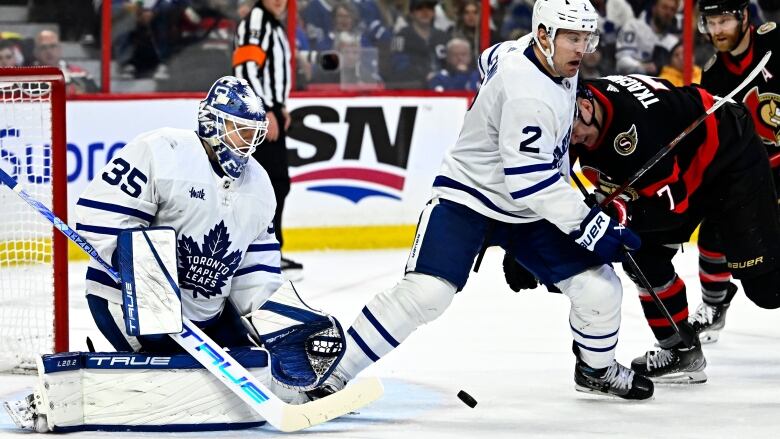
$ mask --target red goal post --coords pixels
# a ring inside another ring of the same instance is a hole
[[[0,371],[35,371],[35,358],[43,353],[68,351],[69,335],[68,310],[68,239],[53,229],[49,222],[7,188],[0,188]],[[66,112],[65,79],[60,69],[50,67],[13,67],[0,69],[0,166],[18,181],[22,187],[36,199],[49,207],[60,219],[67,220]]]

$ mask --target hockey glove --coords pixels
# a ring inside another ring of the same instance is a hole
[[[506,281],[510,288],[515,292],[526,289],[534,289],[539,285],[536,277],[523,266],[517,262],[513,256],[508,252],[506,252],[503,261],[503,270]]]
[[[625,250],[634,250],[639,248],[641,244],[640,237],[624,226],[618,223],[603,212],[596,205],[583,220],[579,229],[570,234],[577,243],[587,249],[597,254],[604,263],[621,262],[625,259]]]
[[[605,213],[621,225],[628,226],[631,218],[628,201],[631,199],[623,195],[620,195],[611,201],[608,205],[603,207]],[[596,204],[600,205],[603,200],[607,198],[608,194],[605,193],[598,189],[593,194]]]

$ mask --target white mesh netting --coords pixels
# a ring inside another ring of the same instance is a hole
[[[52,262],[52,226],[7,186],[0,188],[0,371],[35,369],[35,357],[41,353],[51,353],[53,349],[54,277]],[[0,77],[0,166],[20,183],[31,196],[51,208],[52,204],[51,159],[52,125],[51,104],[48,82],[6,82]]]

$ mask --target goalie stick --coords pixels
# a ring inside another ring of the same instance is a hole
[[[772,51],[768,51],[751,72],[740,84],[725,97],[719,100],[714,104],[702,115],[695,120],[676,137],[651,158],[634,174],[624,183],[607,196],[600,204],[602,208],[610,203],[640,178],[651,168],[662,159],[686,136],[700,125],[704,120],[715,112],[719,108],[727,102],[732,100],[734,96],[749,84],[762,70],[768,62],[772,54]]]
[[[193,357],[270,424],[282,432],[292,432],[316,425],[346,414],[362,407],[378,399],[383,393],[383,388],[379,379],[374,377],[359,379],[343,389],[323,398],[300,405],[287,404],[275,395],[199,328],[185,317],[183,321],[183,332],[169,335]],[[54,228],[60,231],[108,271],[117,282],[121,281],[118,272],[103,259],[89,242],[55,215],[50,209],[32,197],[9,175],[0,168],[0,182],[6,185],[53,224]]]

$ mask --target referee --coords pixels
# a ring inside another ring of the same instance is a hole
[[[291,85],[291,52],[285,30],[280,20],[287,6],[287,0],[259,0],[241,21],[237,28],[234,44],[235,48],[232,61],[235,76],[245,79],[251,84],[257,95],[261,98],[266,109],[269,123],[267,136],[264,145],[256,150],[253,156],[264,168],[270,177],[275,193],[277,205],[274,220],[274,229],[278,242],[283,246],[282,225],[282,216],[285,200],[290,190],[286,142],[286,132],[290,124],[290,117],[286,107]],[[302,277],[302,265],[294,261],[282,257],[281,266],[287,279],[295,281]]]

